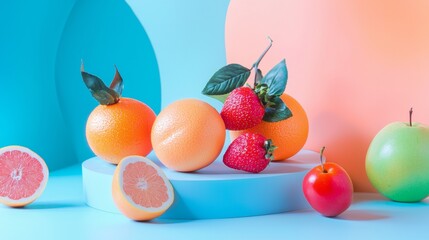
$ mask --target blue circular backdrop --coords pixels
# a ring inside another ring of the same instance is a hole
[[[85,70],[100,77],[108,86],[114,75],[114,65],[116,65],[121,74],[124,81],[124,87],[123,96],[137,99],[147,104],[158,114],[161,104],[161,97],[160,80],[157,61],[150,41],[143,27],[126,2],[121,0],[107,1],[97,0],[87,1],[81,0],[76,2],[66,24],[59,44],[55,70],[55,78],[59,104],[64,118],[68,133],[72,140],[77,158],[82,161],[94,155],[87,145],[85,134],[85,126],[88,115],[98,104],[83,83],[80,73],[81,59],[85,64]]]
[[[21,145],[29,148],[38,153],[46,162],[51,171],[68,165],[76,163],[72,142],[68,135],[57,100],[54,76],[55,57],[60,36],[68,15],[74,4],[74,0],[58,1],[40,0],[38,1],[12,1],[2,2],[0,9],[0,27],[1,31],[0,46],[1,57],[0,62],[0,81],[2,102],[1,106],[0,129],[0,147],[11,145]]]
[[[123,96],[135,98],[146,103],[157,113],[172,102],[184,98],[199,98],[211,104],[219,110],[221,106],[219,102],[201,94],[201,90],[214,72],[225,64],[224,27],[229,0],[208,1],[190,0],[181,1],[171,0],[160,1],[146,0],[66,0],[62,1],[40,0],[23,3],[10,1],[0,7],[0,28],[5,37],[0,39],[0,69],[2,73],[0,79],[3,101],[0,122],[0,147],[14,144],[29,147],[43,157],[52,171],[84,160],[94,156],[87,144],[85,137],[85,126],[87,117],[97,104],[83,83],[80,74],[80,62],[84,59],[86,70],[102,78],[108,84],[114,76],[114,64],[121,72],[125,85]]]

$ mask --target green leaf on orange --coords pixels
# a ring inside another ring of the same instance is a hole
[[[287,82],[288,77],[288,73],[285,61],[285,59],[281,61],[268,72],[260,81],[260,83],[263,83],[267,84],[269,89],[267,93],[270,96],[280,96],[285,90],[285,89]]]
[[[273,99],[272,98],[273,106],[269,107],[265,107],[265,113],[263,117],[263,120],[267,122],[276,122],[287,119],[288,118],[293,116],[291,111],[290,110],[282,100],[281,98],[277,97]]]
[[[118,94],[115,90],[111,89],[105,85],[103,81],[98,77],[84,71],[84,66],[82,62],[81,69],[81,74],[84,82],[86,86],[90,91],[93,97],[102,105],[110,105],[114,104],[118,102],[120,98],[120,94]],[[121,84],[123,83],[117,83],[113,84],[113,81],[112,83],[115,87],[115,88],[119,86],[119,89]]]
[[[113,90],[117,93],[118,93],[119,97],[121,97],[123,89],[123,80],[115,64],[115,74],[114,78],[111,83],[109,87],[109,88]]]
[[[235,89],[244,85],[246,81],[250,75],[250,69],[238,64],[230,64],[223,67],[216,72],[214,74],[208,82],[202,91],[203,94],[209,96],[224,95],[229,93]]]

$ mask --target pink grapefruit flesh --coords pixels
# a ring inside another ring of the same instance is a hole
[[[114,201],[119,210],[126,216],[134,220],[141,221],[147,221],[162,215],[172,204],[174,200],[174,191],[171,184],[161,169],[157,165],[147,158],[139,156],[129,156],[120,161],[115,171],[112,186],[112,192]]]
[[[22,207],[36,200],[43,192],[46,186],[49,174],[48,167],[42,158],[34,152],[27,148],[19,146],[9,146],[0,149],[0,202],[8,206],[15,207]]]

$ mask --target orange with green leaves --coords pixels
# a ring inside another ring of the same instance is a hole
[[[152,145],[150,139],[151,129],[156,116],[153,110],[147,105],[135,99],[129,98],[121,98],[123,86],[122,78],[117,69],[114,79],[108,88],[101,79],[84,71],[83,64],[82,65],[81,71],[84,82],[93,96],[101,104],[93,110],[88,118],[86,126],[86,138],[91,149],[97,156],[110,163],[117,164],[125,157],[132,155],[146,156],[152,149]]]

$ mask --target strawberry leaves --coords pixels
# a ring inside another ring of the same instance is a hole
[[[273,100],[273,106],[265,108],[265,113],[263,117],[263,121],[270,122],[277,122],[288,118],[292,116],[292,112],[290,110],[279,97],[278,97]]]
[[[274,96],[280,96],[284,92],[287,82],[288,77],[288,73],[285,61],[285,59],[281,61],[268,72],[260,81],[260,83],[262,83],[267,84],[269,89],[268,94],[269,95]]]
[[[273,145],[273,143],[271,139],[266,139],[264,142],[264,148],[266,152],[265,157],[266,159],[270,159],[271,162],[274,158],[273,153],[276,148],[277,150],[277,146]]]
[[[262,71],[259,69],[257,69],[255,73],[255,81],[256,83],[260,82],[263,77]]]
[[[253,90],[257,95],[265,110],[263,120],[269,122],[277,122],[288,118],[292,116],[292,112],[290,110],[281,99],[280,96],[284,93],[288,78],[288,74],[285,59],[282,60],[276,65],[264,76],[259,68],[259,64],[271,47],[273,42],[270,37],[268,38],[270,42],[268,46],[255,62],[250,69],[247,68],[239,64],[230,64],[219,69],[210,79],[203,90],[202,93],[217,99],[224,103],[229,93],[235,89],[243,86],[248,79],[252,70],[254,70],[255,79],[254,80]]]
[[[257,84],[255,88],[255,92],[257,93],[265,107],[265,112],[263,120],[267,122],[275,122],[283,120],[288,118],[292,116],[292,113],[288,107],[283,102],[280,97],[283,93],[285,89],[287,83],[288,73],[286,65],[284,58],[266,74]]]
[[[110,105],[114,104],[118,102],[122,94],[123,86],[123,81],[121,76],[115,65],[116,72],[113,80],[109,87],[106,86],[102,80],[98,77],[89,73],[85,72],[83,61],[81,67],[81,74],[84,82],[87,87],[90,91],[93,97],[102,105]]]
[[[202,92],[204,94],[215,98],[223,102],[226,97],[225,96],[233,90],[244,85],[244,84],[250,75],[251,70],[241,65],[237,64],[230,64],[223,67],[216,72],[214,74],[208,82]],[[224,97],[219,97],[224,95]]]

